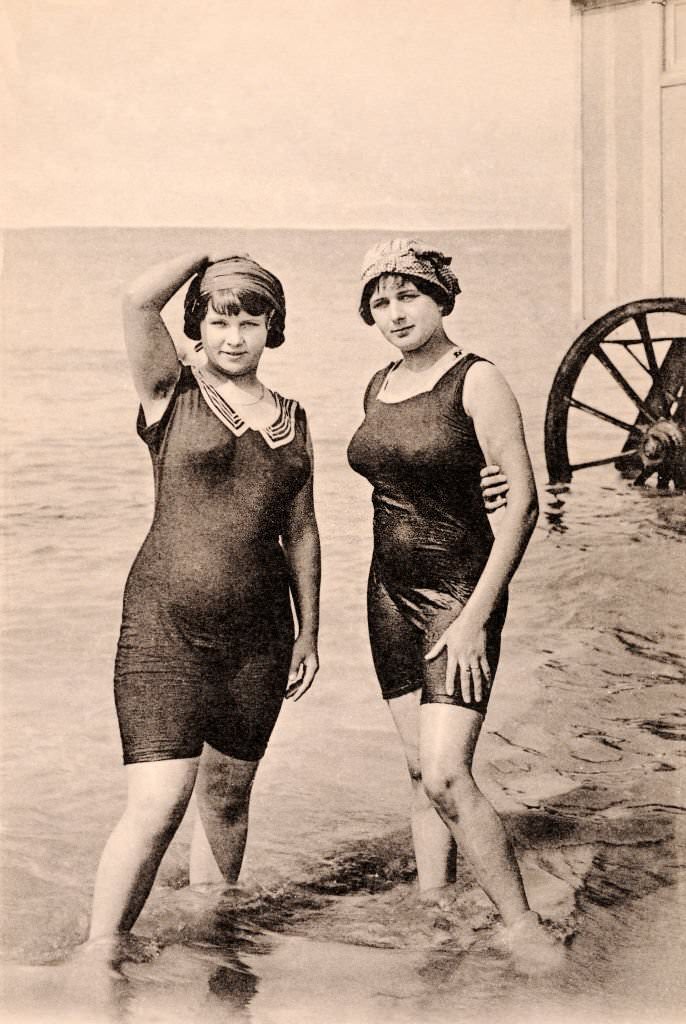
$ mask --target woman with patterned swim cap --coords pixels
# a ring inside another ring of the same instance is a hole
[[[218,259],[191,254],[154,267],[132,283],[124,302],[124,332],[133,379],[140,401],[137,430],[150,452],[155,480],[155,517],[127,578],[115,668],[115,697],[128,783],[127,807],[105,846],[96,878],[90,939],[109,938],[132,928],[150,891],[162,857],[182,817],[194,787],[203,827],[196,830],[229,883],[237,879],[245,846],[251,786],[285,696],[297,699],[309,689],[318,667],[317,650],[320,554],[312,486],[313,458],[306,417],[298,403],[266,388],[256,375],[264,347],[276,347],[284,341],[285,299],[279,279],[246,255]],[[181,365],[161,313],[168,301],[191,278],[185,298],[185,334],[204,350],[203,366]],[[202,848],[193,859],[201,877],[210,853]],[[290,596],[296,608],[298,632],[295,638]]]
[[[536,914],[530,910],[513,850],[496,813],[472,776],[473,755],[486,712],[500,653],[500,637],[506,614],[508,585],[523,555],[537,519],[537,498],[518,405],[502,374],[487,360],[462,350],[447,336],[442,319],[452,311],[460,288],[449,257],[421,241],[400,238],[374,246],[364,258],[359,313],[368,325],[374,324],[401,356],[372,376],[364,397],[364,419],[348,446],[349,464],[373,484],[374,548],[368,584],[368,622],[375,670],[405,750],[413,788],[412,827],[420,889],[428,899],[441,900],[441,891],[453,878],[454,843],[458,843],[480,883],[499,911],[509,938],[518,949],[534,950],[534,959],[550,960],[555,946]],[[500,465],[510,487],[495,540],[479,487],[486,461]]]

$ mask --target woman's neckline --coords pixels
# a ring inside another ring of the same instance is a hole
[[[248,430],[261,434],[271,447],[279,447],[291,440],[294,435],[294,411],[295,403],[291,400],[285,399],[276,391],[265,388],[265,397],[270,396],[273,402],[273,412],[269,422],[255,422],[250,415],[246,416],[239,406],[232,405],[224,396],[203,374],[200,367],[191,367],[192,371],[204,400],[211,412],[236,436],[240,436]]]
[[[239,387],[229,378],[218,380],[204,368],[198,367],[198,372],[206,384],[214,388],[231,407],[238,411],[259,404],[271,393],[266,387],[262,381],[255,377],[255,382],[260,390],[257,399],[249,392]]]
[[[402,359],[394,361],[388,368],[375,397],[381,404],[392,405],[400,404],[425,394],[431,393],[437,385],[453,367],[460,363],[467,353],[456,346],[453,350],[446,353],[442,356],[429,368],[417,374],[418,378],[429,378],[431,384],[416,391],[399,398],[386,399],[381,396],[386,389],[389,379],[394,372],[402,363]],[[431,370],[436,376],[430,375]]]

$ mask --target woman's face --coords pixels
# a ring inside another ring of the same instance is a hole
[[[419,291],[414,283],[397,275],[384,275],[379,279],[370,299],[370,310],[375,323],[387,340],[402,352],[417,350],[426,344],[442,327],[443,311],[431,297]]]
[[[266,344],[268,331],[268,314],[253,315],[241,309],[237,314],[227,314],[217,313],[210,302],[207,313],[201,324],[201,339],[210,369],[225,377],[237,377],[256,371]]]

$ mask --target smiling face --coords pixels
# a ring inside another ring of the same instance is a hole
[[[254,375],[266,344],[269,324],[269,313],[251,314],[240,307],[236,312],[217,313],[211,301],[208,305],[207,313],[200,326],[202,344],[207,358],[208,368],[220,376],[227,378]]]
[[[432,297],[420,291],[411,279],[398,275],[386,274],[378,279],[369,299],[369,306],[374,322],[387,340],[403,353],[420,349],[435,337],[443,336],[443,310]]]

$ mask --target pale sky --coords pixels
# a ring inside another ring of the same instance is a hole
[[[389,227],[439,228],[568,226],[570,218],[572,123],[572,47],[568,0],[243,0],[0,0],[4,10],[0,27],[8,74],[4,88],[8,113],[3,222],[8,227],[43,226]]]

